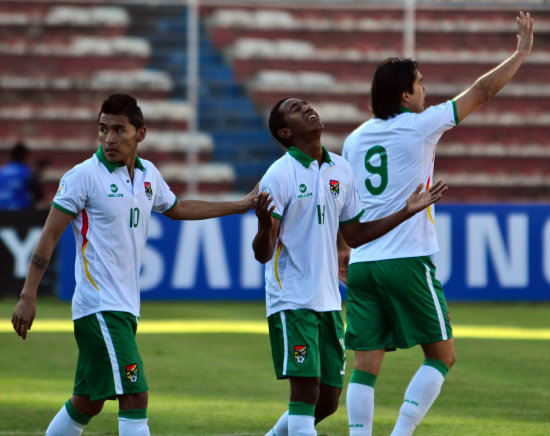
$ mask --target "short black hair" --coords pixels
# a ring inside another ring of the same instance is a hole
[[[137,100],[131,95],[123,93],[114,93],[103,101],[98,117],[98,121],[101,115],[101,114],[118,115],[123,115],[127,117],[130,123],[137,129],[138,129],[144,126],[144,120],[142,112],[140,108],[137,104]]]
[[[23,142],[17,142],[12,148],[10,151],[10,159],[13,161],[19,162],[23,162],[26,158],[28,154],[29,150]]]
[[[289,148],[292,144],[289,138],[283,138],[278,135],[278,131],[286,126],[284,119],[284,114],[280,110],[281,105],[290,98],[283,98],[276,103],[270,111],[269,120],[268,122],[270,131],[274,138],[285,147]]]
[[[401,97],[403,92],[413,93],[413,85],[416,79],[418,69],[418,65],[416,60],[409,58],[402,58],[390,57],[383,61],[377,68],[374,75],[371,88],[371,107],[375,117],[386,120],[400,113],[401,101]]]

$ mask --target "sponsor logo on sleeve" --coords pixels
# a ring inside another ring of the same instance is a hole
[[[61,180],[56,195],[56,197],[62,197],[66,192],[66,184],[65,180]]]

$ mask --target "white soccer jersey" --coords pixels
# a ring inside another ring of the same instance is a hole
[[[139,317],[140,303],[139,275],[143,250],[145,246],[151,210],[165,212],[176,204],[177,200],[156,168],[150,161],[136,158],[133,183],[125,166],[110,163],[105,159],[101,146],[96,155],[74,167],[62,177],[59,188],[53,202],[54,207],[74,216],[72,224],[76,242],[75,278],[76,284],[72,302],[73,320],[101,311],[125,311]]]
[[[426,188],[432,185],[436,145],[443,133],[458,124],[458,118],[454,101],[449,101],[440,105],[430,107],[421,113],[404,112],[388,120],[372,119],[364,123],[348,136],[343,147],[343,157],[351,164],[360,198],[365,211],[361,221],[370,221],[392,214],[405,206],[406,200],[419,184],[423,183]],[[430,255],[439,251],[435,229],[433,205],[420,212],[385,235],[351,251],[350,263],[387,259]]]
[[[272,164],[260,182],[260,191],[268,191],[273,199],[275,207],[273,215],[282,221],[274,254],[265,269],[267,316],[282,310],[310,309],[317,311],[341,310],[341,300],[338,284],[338,271],[336,239],[339,225],[359,219],[363,212],[357,194],[350,166],[344,159],[323,149],[324,161],[319,169],[318,162],[295,147],[290,147],[289,152]]]

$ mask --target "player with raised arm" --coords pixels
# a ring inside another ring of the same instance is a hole
[[[77,254],[75,265],[76,286],[72,302],[72,314],[75,336],[79,351],[73,394],[50,423],[45,436],[79,436],[91,419],[102,410],[105,400],[119,399],[119,435],[124,436],[146,436],[150,434],[147,417],[148,389],[142,362],[135,339],[140,308],[139,273],[151,212],[155,211],[175,220],[204,219],[245,212],[254,207],[257,198],[256,189],[238,202],[211,202],[177,199],[154,164],[137,156],[138,144],[145,139],[146,129],[142,113],[134,97],[124,94],[113,94],[102,103],[98,118],[98,136],[100,147],[95,155],[71,169],[62,178],[40,238],[33,253],[23,288],[12,318],[13,329],[25,340],[35,318],[37,289],[55,247],[68,224],[72,224],[76,242]]]
[[[336,241],[339,228],[348,245],[357,246],[379,237],[440,198],[448,187],[442,182],[436,183],[428,190],[421,193],[422,183],[411,189],[412,193],[398,211],[384,218],[362,223],[358,220],[364,212],[357,196],[357,192],[349,164],[341,157],[327,151],[321,144],[321,135],[324,125],[316,111],[306,102],[296,98],[289,98],[279,101],[271,110],[269,125],[273,136],[288,149],[287,153],[271,165],[261,181],[257,207],[258,231],[252,244],[256,259],[265,265],[267,315],[273,358],[277,379],[290,379],[290,404],[268,436],[312,436],[317,434],[313,425],[336,411],[343,384],[345,357],[343,342],[344,329],[341,314],[341,301],[338,284],[338,267]]]
[[[347,280],[346,347],[355,351],[354,368],[347,392],[347,403],[350,436],[371,436],[374,411],[374,387],[386,351],[397,348],[408,348],[420,344],[426,358],[409,385],[392,436],[410,436],[438,396],[446,375],[455,362],[455,354],[450,317],[441,284],[435,277],[435,267],[429,257],[439,250],[436,238],[433,207],[429,207],[375,241],[349,251],[342,249],[339,254],[341,278]],[[420,183],[432,185],[436,145],[443,133],[456,125],[490,99],[511,80],[531,51],[533,40],[533,21],[529,13],[520,12],[518,20],[517,50],[498,66],[480,77],[466,90],[450,101],[424,109],[425,86],[416,60],[392,58],[385,60],[375,71],[371,89],[371,101],[374,118],[363,124],[348,136],[343,147],[343,157],[351,164],[365,213],[361,220],[367,221],[387,215],[401,208],[411,188]]]

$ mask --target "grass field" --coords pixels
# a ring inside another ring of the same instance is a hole
[[[171,303],[143,303],[138,339],[150,389],[149,421],[152,435],[264,435],[286,408],[288,401],[288,382],[275,380],[266,329],[263,303]],[[456,340],[457,363],[448,376],[438,400],[414,435],[479,436],[499,435],[550,436],[550,378],[547,371],[550,358],[550,304],[450,304]],[[26,342],[13,334],[9,320],[16,301],[9,299],[0,301],[0,435],[43,435],[49,421],[71,394],[77,351],[73,336],[69,305],[46,299],[39,301],[37,320]],[[396,419],[406,386],[422,360],[422,352],[417,348],[387,354],[376,388],[374,436],[389,435]],[[116,402],[108,402],[100,415],[92,420],[84,435],[117,435]],[[318,425],[319,435],[347,435],[344,393],[338,413]],[[353,356],[348,354],[347,383],[353,364]]]

